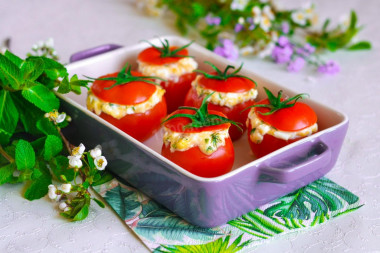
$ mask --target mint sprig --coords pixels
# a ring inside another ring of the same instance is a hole
[[[25,183],[24,195],[27,200],[39,199],[48,193],[48,186],[52,184],[53,179],[67,184],[72,180],[76,181],[79,175],[80,180],[70,193],[78,193],[71,204],[71,210],[66,212],[64,216],[73,220],[84,219],[88,213],[89,202],[91,194],[84,185],[90,186],[95,183],[104,181],[109,178],[109,174],[102,171],[95,170],[88,165],[77,171],[69,168],[69,160],[67,156],[71,151],[72,146],[66,139],[61,130],[68,125],[70,118],[64,113],[58,113],[60,102],[53,89],[56,88],[58,93],[74,92],[80,94],[82,87],[87,88],[89,81],[80,79],[75,75],[70,78],[64,65],[49,58],[41,56],[32,56],[22,59],[8,51],[3,54],[0,53],[0,185],[8,183]]]
[[[117,77],[112,77],[96,78],[86,77],[93,81],[98,80],[102,80],[115,81],[115,83],[111,86],[103,89],[108,90],[114,88],[115,86],[122,85],[132,82],[138,81],[139,82],[143,82],[155,85],[160,86],[159,84],[151,80],[153,79],[157,79],[162,81],[166,81],[166,80],[156,76],[133,76],[131,72],[131,65],[127,62],[118,74]]]
[[[298,94],[292,97],[282,101],[282,95],[283,91],[281,89],[278,93],[277,97],[268,89],[265,86],[264,89],[267,95],[269,102],[269,104],[257,104],[250,106],[243,110],[246,110],[253,107],[261,107],[270,109],[270,111],[266,113],[258,112],[263,115],[268,115],[272,114],[281,109],[286,108],[293,107],[299,99],[301,99],[309,95],[305,93]],[[292,103],[290,102],[295,101]]]
[[[190,57],[192,56],[184,55],[179,55],[178,53],[184,49],[190,46],[194,41],[192,41],[189,43],[183,46],[172,50],[168,40],[167,39],[161,40],[160,38],[161,47],[159,47],[150,42],[146,40],[143,40],[143,41],[148,43],[149,44],[154,48],[160,52],[160,56],[161,58],[172,57],[176,57],[180,58],[185,57]]]
[[[246,76],[237,74],[241,71],[241,70],[243,66],[243,62],[240,66],[240,67],[231,73],[228,73],[229,69],[235,69],[235,67],[231,65],[229,65],[225,68],[223,72],[215,66],[215,65],[208,61],[203,62],[211,66],[216,72],[216,74],[207,73],[207,72],[200,70],[194,70],[194,72],[197,72],[203,74],[206,78],[220,80],[226,80],[229,78],[234,77],[238,77],[247,79],[251,81],[255,84],[255,88],[257,85],[257,83],[252,79]]]
[[[179,109],[187,109],[192,110],[196,112],[195,114],[191,114],[181,113],[175,114],[164,120],[163,123],[164,123],[174,118],[183,117],[185,117],[191,119],[191,123],[188,123],[190,124],[184,126],[183,129],[192,128],[198,128],[210,126],[219,125],[227,123],[234,125],[239,128],[239,130],[243,131],[241,127],[240,128],[241,123],[236,122],[228,119],[228,118],[221,116],[213,114],[208,113],[208,106],[207,99],[213,95],[215,93],[211,93],[204,98],[200,107],[198,108],[182,106],[183,107],[179,107]]]

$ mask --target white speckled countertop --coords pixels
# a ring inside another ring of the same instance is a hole
[[[282,67],[269,62],[253,58],[241,58],[245,63],[245,67],[283,86],[289,86],[292,90],[309,93],[313,99],[346,113],[350,120],[350,126],[338,162],[327,177],[360,196],[366,205],[357,211],[333,220],[309,230],[285,236],[255,248],[256,252],[380,252],[380,168],[378,160],[380,156],[380,49],[380,24],[379,19],[380,1],[376,0],[361,1],[357,0],[316,1],[317,11],[323,17],[331,17],[337,21],[340,15],[354,9],[358,12],[359,23],[366,25],[359,38],[372,41],[372,51],[350,52],[341,51],[330,56],[341,64],[342,72],[334,76],[322,76],[307,70],[297,74],[288,73]],[[179,35],[169,20],[165,20],[148,17],[135,8],[134,1],[122,0],[73,0],[59,1],[37,0],[0,0],[0,41],[11,36],[11,50],[21,56],[26,54],[34,43],[52,37],[62,62],[68,62],[70,55],[75,52],[103,44],[112,43],[123,45],[132,45],[143,39],[147,39],[159,35]],[[70,223],[60,217],[47,198],[30,202],[21,198],[21,185],[2,185],[0,189],[0,252],[149,252],[146,248],[110,208],[101,209],[93,205],[88,219],[82,222]],[[303,1],[289,1],[293,6]]]

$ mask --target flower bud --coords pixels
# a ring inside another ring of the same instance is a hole
[[[65,184],[62,184],[61,187],[61,191],[65,193],[69,193],[71,191],[72,185],[69,183]]]

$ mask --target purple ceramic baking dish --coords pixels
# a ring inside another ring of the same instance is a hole
[[[65,129],[65,133],[74,145],[82,142],[90,148],[98,144],[102,145],[103,151],[109,162],[107,168],[115,174],[193,224],[203,227],[212,227],[223,224],[262,205],[291,192],[325,175],[335,164],[348,127],[348,119],[344,114],[309,99],[304,101],[314,109],[318,116],[319,132],[289,145],[255,161],[250,150],[246,134],[234,144],[236,159],[232,172],[213,178],[204,178],[193,175],[160,155],[162,140],[162,132],[158,133],[146,142],[141,143],[86,109],[86,89],[82,95],[68,94],[62,97],[62,109],[74,118],[69,128]],[[67,65],[69,73],[94,77],[118,71],[127,61],[136,68],[136,59],[139,52],[150,45],[141,43],[131,47],[105,46],[80,52],[70,59],[78,60]],[[199,68],[208,71],[210,66],[202,63],[206,60],[210,61],[220,68],[232,63],[194,43],[189,48],[189,53],[199,62]],[[242,74],[257,80],[259,92],[258,100],[263,99],[264,86],[275,92],[281,89],[290,96],[297,93],[273,83],[243,68]],[[167,36],[171,45],[186,45],[189,41],[179,37]],[[151,43],[158,43],[158,39],[152,39]]]

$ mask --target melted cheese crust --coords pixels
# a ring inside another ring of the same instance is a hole
[[[230,107],[230,108],[238,104],[243,103],[250,100],[254,100],[257,96],[258,92],[255,88],[253,88],[245,92],[240,93],[230,92],[220,92],[208,89],[203,86],[199,83],[199,79],[203,77],[199,74],[194,81],[192,83],[193,88],[195,89],[199,97],[204,95],[208,95],[214,92],[214,93],[207,101],[213,104],[217,105]]]
[[[143,75],[148,76],[156,76],[161,78],[167,80],[178,82],[179,78],[181,75],[193,72],[198,66],[197,62],[191,57],[183,57],[178,62],[174,63],[167,64],[161,65],[153,65],[138,61],[138,71],[142,73]]]
[[[170,152],[179,151],[185,151],[193,147],[198,147],[205,154],[210,155],[214,152],[220,147],[225,145],[225,139],[229,137],[228,128],[224,130],[216,131],[206,131],[198,133],[184,133],[176,132],[172,131],[165,127],[164,128],[164,135],[163,139],[166,146],[170,145]]]
[[[271,135],[279,139],[286,140],[294,139],[308,136],[318,131],[318,127],[317,123],[311,126],[301,130],[293,132],[279,130],[267,124],[263,121],[257,117],[255,108],[251,108],[250,112],[249,112],[247,121],[246,122],[247,127],[251,126],[251,128],[256,130],[250,132],[250,140],[258,145],[263,139],[265,134]]]
[[[165,92],[163,88],[156,86],[156,90],[148,100],[138,104],[132,105],[123,105],[107,102],[100,99],[93,94],[90,89],[88,93],[86,104],[88,109],[95,112],[98,116],[102,112],[112,116],[117,119],[120,119],[129,114],[141,113],[145,113],[147,111],[151,109],[157,104],[162,101],[162,98]]]

